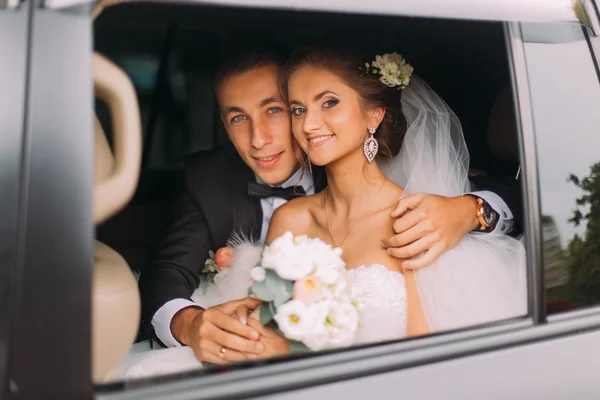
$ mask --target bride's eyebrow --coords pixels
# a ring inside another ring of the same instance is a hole
[[[339,97],[340,96],[336,93],[330,90],[325,90],[321,92],[314,96],[313,101],[317,101],[321,99],[323,97],[328,94],[332,94]],[[290,100],[290,105],[298,105],[302,106],[303,105],[300,101],[294,100]]]
[[[338,94],[330,90],[325,90],[321,92],[314,97],[314,101],[318,101],[319,100],[324,96],[328,94],[332,94],[336,96],[340,96]]]

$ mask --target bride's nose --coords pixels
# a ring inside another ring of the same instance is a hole
[[[307,133],[313,133],[317,132],[322,128],[323,124],[322,118],[320,116],[317,112],[312,112],[307,110],[303,123],[303,130]]]

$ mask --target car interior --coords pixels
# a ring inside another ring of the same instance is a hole
[[[139,332],[140,304],[136,278],[152,255],[153,249],[169,216],[170,206],[181,191],[183,166],[187,155],[229,145],[215,98],[213,77],[219,51],[225,42],[235,42],[236,35],[250,32],[279,40],[291,47],[325,33],[350,28],[376,39],[382,47],[399,52],[450,106],[461,120],[471,157],[471,176],[485,175],[514,179],[520,166],[513,97],[505,35],[502,23],[488,22],[322,13],[214,7],[203,5],[133,3],[113,4],[95,14],[93,67],[96,96],[94,221],[97,227],[96,236],[93,297],[93,381],[99,384],[118,379],[118,366],[134,342],[146,339],[145,332]]]

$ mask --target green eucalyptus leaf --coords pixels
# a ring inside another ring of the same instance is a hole
[[[269,290],[264,281],[262,282],[255,282],[250,288],[255,295],[258,296],[259,299],[263,301],[273,301],[275,297],[273,293],[269,291]]]
[[[284,279],[279,276],[275,271],[271,270],[266,270],[265,284],[268,289],[274,296],[275,307],[277,308],[286,302],[291,298],[293,290],[293,282]]]
[[[270,305],[273,303],[262,303],[259,309],[259,318],[260,322],[262,325],[266,325],[270,323],[272,321],[274,314],[272,311]]]
[[[212,259],[214,259],[215,255],[215,253],[211,250],[209,250],[209,257]]]

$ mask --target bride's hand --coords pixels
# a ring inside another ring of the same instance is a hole
[[[388,253],[396,258],[407,259],[414,257],[426,251],[427,253],[418,258],[402,262],[402,268],[409,269],[418,269],[430,265],[445,252],[455,247],[465,235],[477,227],[477,201],[469,196],[463,196],[451,198],[432,194],[419,193],[400,200],[390,217],[396,218],[393,224],[393,228],[396,234],[382,241],[382,246],[388,249]]]
[[[281,336],[273,329],[262,325],[256,318],[249,317],[247,321],[249,326],[257,331],[261,335],[259,340],[264,346],[264,351],[257,356],[255,354],[254,357],[263,358],[271,357],[288,354],[290,352],[289,345],[289,341],[285,338]]]

